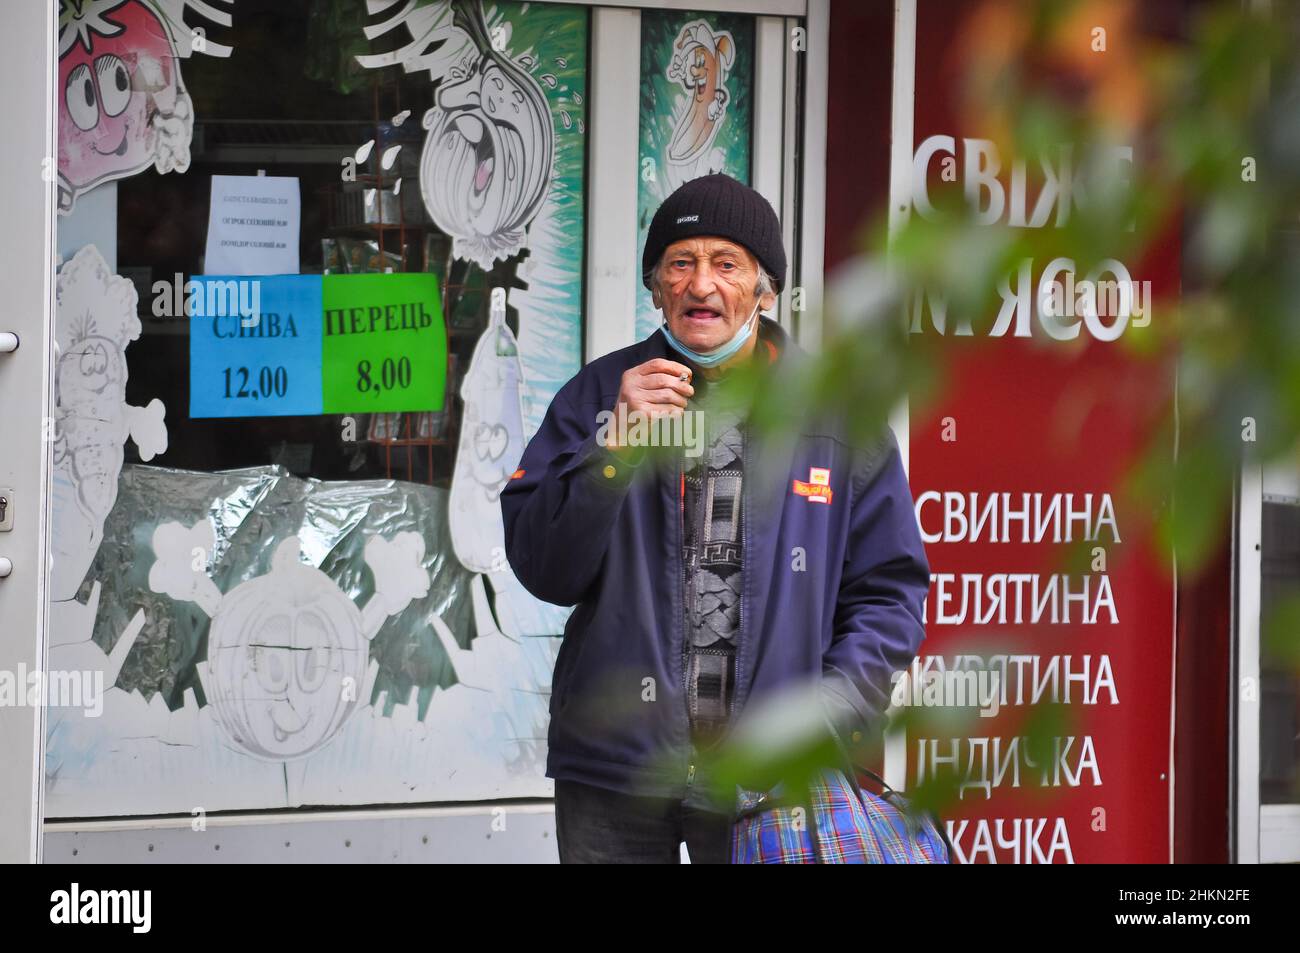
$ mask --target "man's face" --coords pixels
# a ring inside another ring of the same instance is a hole
[[[754,292],[758,282],[759,267],[756,259],[745,247],[725,239],[703,236],[674,242],[666,248],[658,267],[657,288],[653,293],[654,303],[662,312],[672,334],[691,350],[709,352],[725,344],[750,317],[759,298]],[[775,305],[775,294],[761,295],[760,311],[769,309]]]

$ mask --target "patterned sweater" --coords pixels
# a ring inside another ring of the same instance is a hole
[[[684,552],[687,630],[686,648],[687,700],[694,743],[701,752],[715,745],[725,733],[732,706],[736,644],[740,630],[743,458],[742,410],[722,379],[710,382],[697,376],[691,409],[703,413],[705,441],[702,455],[687,460],[684,489],[685,536]]]

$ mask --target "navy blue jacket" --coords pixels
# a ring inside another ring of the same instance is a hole
[[[508,561],[524,587],[542,601],[577,606],[567,622],[552,681],[547,776],[642,795],[684,797],[693,773],[684,687],[685,622],[680,449],[666,463],[651,457],[633,467],[597,442],[598,413],[614,408],[623,372],[655,357],[681,360],[658,330],[647,339],[592,361],[559,390],[501,495]],[[832,724],[843,731],[879,732],[891,689],[890,675],[909,666],[924,636],[922,606],[929,587],[929,569],[895,437],[888,427],[872,445],[855,445],[833,426],[808,420],[785,443],[745,436],[742,502],[742,584],[734,711],[777,690],[815,681]],[[778,370],[802,354],[774,321],[762,319],[758,347],[776,355]],[[830,503],[807,496],[811,467],[829,471]]]

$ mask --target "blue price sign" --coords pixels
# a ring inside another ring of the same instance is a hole
[[[321,348],[322,278],[318,275],[287,275],[283,276],[197,276],[186,284],[186,309],[190,316],[190,418],[308,415],[322,414]]]

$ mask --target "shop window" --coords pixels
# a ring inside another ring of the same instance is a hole
[[[498,495],[555,392],[581,366],[589,7],[448,0],[417,4],[347,0],[129,0],[69,6],[60,23],[60,201],[53,537],[50,665],[103,672],[102,711],[50,710],[46,813],[59,817],[531,796],[549,793],[542,769],[550,672],[566,612],[525,594],[505,563]]]

